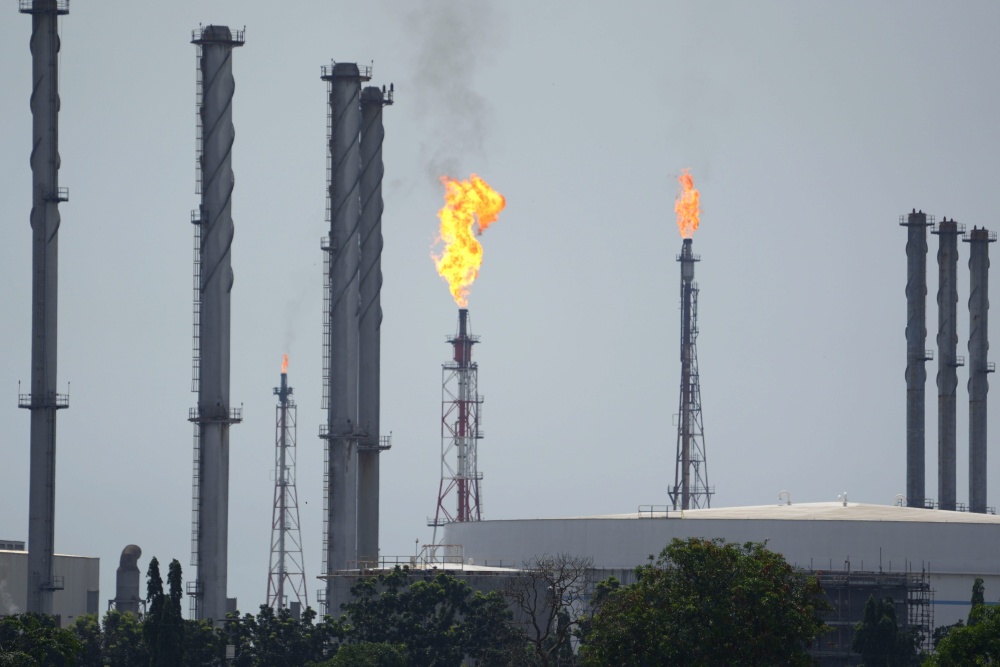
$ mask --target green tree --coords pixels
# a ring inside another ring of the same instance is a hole
[[[103,622],[103,646],[104,664],[110,667],[134,667],[138,665],[145,665],[149,663],[149,653],[144,636],[144,627],[136,615],[132,613],[122,613],[115,610],[111,610],[106,613]]]
[[[287,608],[277,611],[266,605],[262,605],[257,616],[247,613],[241,617],[239,613],[229,614],[223,629],[219,631],[217,648],[224,654],[226,645],[232,645],[235,649],[234,667],[273,667],[305,665],[324,660],[331,647],[331,642],[339,624],[331,620],[315,625],[316,613],[311,607],[303,611],[299,619],[295,619]],[[197,664],[192,659],[184,664]],[[203,654],[207,656],[211,649],[206,649]]]
[[[100,621],[96,614],[88,614],[77,617],[71,628],[80,642],[81,648],[77,658],[76,667],[104,667],[105,663],[103,659],[103,639]]]
[[[149,667],[160,667],[157,651],[160,645],[159,634],[164,612],[165,598],[163,588],[163,581],[160,573],[158,560],[155,556],[150,560],[147,572],[147,612],[143,624],[143,633],[146,645],[149,651]]]
[[[984,610],[985,600],[984,580],[978,576],[974,581],[972,591],[970,612],[967,621],[967,625],[971,626],[977,623]]]
[[[0,617],[0,665],[15,665],[19,667],[69,667],[76,664],[77,657],[81,650],[81,643],[72,629],[59,629],[53,616],[28,612],[8,616]]]
[[[975,625],[954,627],[938,644],[936,654],[924,662],[924,666],[939,667],[963,667],[969,665],[991,665],[1000,664],[1000,607],[982,605]]]
[[[418,667],[422,665],[459,665],[466,656],[486,664],[510,664],[509,650],[523,651],[524,639],[510,624],[511,617],[499,593],[474,593],[467,584],[446,573],[412,575],[408,568],[396,567],[393,571],[381,573],[374,577],[360,579],[351,589],[353,599],[343,605],[345,615],[336,621],[333,631],[346,644],[378,643],[406,646],[409,664]]]
[[[272,607],[261,604],[259,613],[250,626],[250,640],[252,644],[255,663],[258,667],[281,667],[285,665],[299,665],[308,662],[323,659],[324,642],[317,640],[317,635],[322,633],[322,629],[318,629],[312,624],[316,613],[311,609],[307,609],[298,620],[294,618],[288,608],[282,608],[276,614]]]
[[[802,665],[813,664],[807,648],[826,629],[818,613],[828,608],[817,580],[794,571],[782,556],[767,549],[763,543],[728,544],[722,540],[674,539],[652,563],[637,568],[635,584],[606,588],[583,637],[582,654],[586,665],[638,665],[671,664],[692,666],[727,665]]]
[[[385,643],[363,643],[351,645],[343,645],[330,660],[320,663],[316,663],[316,667],[407,667],[408,660],[405,646]]]
[[[880,600],[871,595],[865,606],[863,622],[856,624],[852,647],[853,651],[861,655],[864,667],[907,667],[918,663],[918,645],[919,635],[899,628],[895,604],[890,596]]]
[[[181,609],[182,591],[182,570],[179,562],[173,558],[168,569],[168,594],[162,598],[162,603],[157,610],[158,618],[150,614],[149,622],[158,625],[153,632],[155,642],[150,645],[151,653],[150,666],[155,667],[179,667],[183,664],[184,648],[184,622]]]
[[[206,667],[223,664],[224,662],[226,644],[222,632],[215,629],[209,620],[184,620],[184,657],[183,664],[187,667]]]

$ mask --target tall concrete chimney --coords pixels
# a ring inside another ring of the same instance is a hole
[[[327,440],[327,486],[325,550],[326,573],[345,570],[357,562],[358,443],[362,435],[358,427],[359,277],[360,171],[361,83],[368,79],[367,71],[363,76],[356,63],[336,63],[322,69],[322,79],[328,82],[329,100],[329,163],[328,214],[330,233],[324,248],[328,253],[327,301],[328,307],[324,346],[326,350],[327,424],[321,428],[321,437]],[[326,604],[331,613],[338,612],[340,603],[332,577],[327,580]]]
[[[963,364],[965,360],[957,357],[957,304],[958,300],[957,281],[958,237],[964,235],[965,227],[945,218],[931,231],[939,237],[938,263],[939,273],[937,302],[938,312],[937,354],[938,358],[937,384],[938,388],[938,508],[944,510],[956,510],[956,409],[957,367]]]
[[[388,438],[380,435],[380,330],[382,311],[380,306],[382,237],[381,222],[383,203],[381,191],[383,174],[382,147],[384,136],[382,117],[383,106],[393,103],[393,93],[370,85],[361,92],[360,181],[361,216],[360,225],[360,283],[358,424],[365,437],[360,442],[358,454],[358,524],[357,547],[359,560],[377,563],[379,555],[379,454],[389,445]]]
[[[907,507],[924,507],[927,502],[925,491],[925,391],[926,375],[925,362],[933,356],[925,350],[926,334],[926,281],[927,227],[933,225],[933,218],[915,210],[900,219],[900,225],[907,227],[908,237],[906,246],[907,264],[907,279],[905,292],[907,299],[907,324],[905,329],[907,345],[906,386],[906,449],[907,471],[906,491]]]
[[[987,512],[987,480],[986,476],[987,454],[987,405],[988,383],[987,374],[994,371],[995,366],[987,361],[989,345],[988,338],[988,275],[989,267],[988,244],[997,240],[997,233],[974,228],[965,240],[970,244],[970,283],[969,310],[970,320],[968,350],[969,354],[969,483],[970,495],[969,508],[971,512],[983,513]]]
[[[200,210],[191,218],[199,228],[199,283],[196,349],[198,365],[198,407],[188,416],[195,426],[196,442],[193,511],[194,519],[192,564],[197,566],[196,580],[187,586],[195,619],[225,620],[227,608],[229,451],[229,426],[241,421],[241,410],[232,408],[230,398],[230,297],[234,279],[231,263],[231,250],[234,234],[231,206],[234,178],[231,153],[235,135],[232,117],[232,104],[235,86],[232,70],[232,48],[244,45],[244,31],[231,31],[227,26],[210,25],[193,31],[192,41],[199,49]]]
[[[32,206],[30,217],[32,232],[32,329],[30,394],[19,394],[19,407],[30,409],[29,511],[27,611],[53,614],[53,592],[63,588],[63,582],[54,573],[55,472],[56,464],[56,410],[68,407],[68,395],[57,394],[58,233],[60,225],[59,203],[68,200],[68,190],[59,187],[58,116],[60,105],[58,82],[60,39],[58,32],[58,17],[69,13],[69,0],[19,0],[20,13],[31,14],[32,91],[30,102],[33,124],[30,162],[32,173]]]

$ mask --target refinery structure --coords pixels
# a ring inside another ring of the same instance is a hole
[[[627,571],[675,537],[722,538],[737,542],[765,540],[797,567],[828,576],[829,589],[852,599],[850,591],[882,586],[903,591],[906,621],[926,632],[964,616],[963,602],[976,576],[1000,587],[1000,568],[989,555],[1000,549],[1000,522],[987,498],[988,380],[996,365],[988,359],[988,253],[997,233],[914,210],[898,221],[906,229],[905,422],[898,431],[905,445],[906,493],[889,507],[848,502],[794,504],[787,493],[772,507],[712,507],[697,347],[699,296],[693,235],[699,224],[699,192],[685,170],[676,207],[681,236],[679,326],[680,369],[676,445],[663,445],[663,488],[634,514],[538,519],[491,519],[484,510],[482,404],[468,295],[484,258],[479,236],[497,220],[507,201],[480,177],[441,178],[445,191],[434,261],[457,306],[457,328],[447,339],[451,354],[442,367],[440,433],[426,434],[425,456],[439,459],[439,479],[426,481],[428,510],[436,481],[436,502],[428,519],[432,540],[411,563],[516,566],[542,554],[567,554],[592,559],[596,571]],[[300,610],[310,606],[308,587],[322,581],[312,603],[336,614],[352,580],[389,563],[379,546],[381,457],[392,444],[381,419],[383,109],[394,103],[394,86],[370,86],[372,67],[334,61],[319,72],[327,87],[326,236],[322,239],[323,269],[322,358],[307,363],[322,367],[323,471],[297,470],[297,415],[285,359],[275,395],[274,490],[266,600],[271,607]],[[191,564],[196,568],[187,585],[191,618],[220,620],[237,605],[229,593],[229,513],[230,427],[243,422],[242,410],[231,394],[231,298],[234,285],[233,156],[234,55],[245,42],[245,31],[210,24],[195,30],[190,39],[197,49],[196,191],[201,200],[191,216],[194,234],[193,379],[197,402],[187,416],[193,427]],[[17,400],[31,414],[28,542],[0,542],[0,564],[23,584],[14,592],[29,610],[71,617],[97,610],[96,560],[55,553],[56,414],[68,405],[68,393],[58,393],[56,367],[59,204],[69,199],[58,179],[58,19],[69,13],[69,0],[19,0],[20,12],[30,15],[33,82],[31,385]],[[938,360],[937,499],[925,489],[927,362]],[[301,534],[297,480],[304,475],[322,475],[324,498],[322,535]],[[141,599],[135,583],[141,549],[130,544],[121,555],[120,579],[112,606],[138,612]],[[938,237],[937,351],[927,346],[927,274],[928,232]],[[968,403],[969,498],[957,498],[957,428],[966,396]],[[958,266],[967,248],[969,277],[967,357],[959,353]],[[830,649],[830,665],[839,661],[845,639]],[[960,367],[967,376],[966,392],[961,392]],[[305,561],[320,563],[310,578]]]

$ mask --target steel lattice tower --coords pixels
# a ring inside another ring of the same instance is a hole
[[[297,408],[291,397],[294,389],[287,384],[287,355],[282,365],[281,384],[273,390],[278,399],[276,411],[275,480],[270,561],[266,604],[276,610],[288,607],[288,598],[293,595],[302,609],[308,608],[308,602],[301,535],[296,483],[296,424]]]
[[[697,315],[698,285],[694,281],[694,263],[700,261],[700,257],[692,253],[692,239],[684,239],[681,254],[676,257],[681,264],[681,337],[680,358],[682,366],[678,420],[677,451],[675,470],[675,482],[669,494],[674,509],[708,508],[714,491],[708,484],[706,452],[704,438],[696,341],[698,332]]]
[[[435,517],[428,524],[435,528],[433,542],[437,545],[437,528],[447,523],[481,520],[481,505],[480,482],[482,477],[477,464],[478,442],[483,436],[479,426],[483,399],[478,392],[478,366],[472,359],[472,346],[479,342],[479,337],[470,333],[467,308],[459,309],[459,334],[447,340],[454,348],[453,360],[442,365],[441,478]],[[449,501],[454,504],[454,512],[448,509]]]

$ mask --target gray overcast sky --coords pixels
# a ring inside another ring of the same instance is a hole
[[[486,518],[544,517],[634,511],[639,504],[664,504],[673,479],[679,378],[677,230],[672,206],[678,172],[688,166],[702,195],[702,226],[694,238],[701,289],[699,353],[709,474],[717,505],[770,504],[786,488],[795,502],[832,500],[845,489],[852,500],[889,504],[904,490],[905,235],[896,218],[913,207],[997,230],[995,191],[1000,178],[999,4],[992,2],[619,2],[299,2],[293,12],[258,0],[160,3],[74,0],[62,24],[60,147],[69,202],[61,207],[59,380],[71,384],[71,408],[59,414],[56,550],[102,558],[102,598],[113,597],[118,554],[128,542],[143,547],[142,569],[152,556],[189,563],[191,504],[191,278],[195,127],[195,50],[189,32],[201,22],[246,26],[247,44],[234,55],[235,99],[232,395],[246,418],[232,433],[229,587],[247,612],[265,598],[273,488],[274,396],[283,351],[290,354],[290,380],[299,404],[299,493],[307,573],[318,575],[322,537],[321,358],[326,96],[318,67],[334,60],[374,63],[374,84],[395,83],[396,104],[386,110],[382,426],[393,434],[393,450],[382,457],[382,554],[405,555],[431,538],[425,520],[434,513],[440,462],[440,364],[450,356],[444,337],[456,329],[456,307],[429,259],[444,191],[436,176],[478,173],[507,197],[507,209],[484,236],[485,260],[469,301],[485,409],[479,458]],[[0,267],[4,316],[0,324],[3,445],[0,467],[0,538],[27,539],[28,417],[16,407],[17,383],[30,379],[30,19],[7,2],[0,20]],[[936,496],[936,365],[928,364],[927,490]],[[959,374],[959,500],[967,500],[967,373]],[[928,348],[936,330],[936,237],[929,237]],[[967,354],[967,244],[960,258],[960,354]],[[990,433],[990,505],[999,504],[998,426]]]

